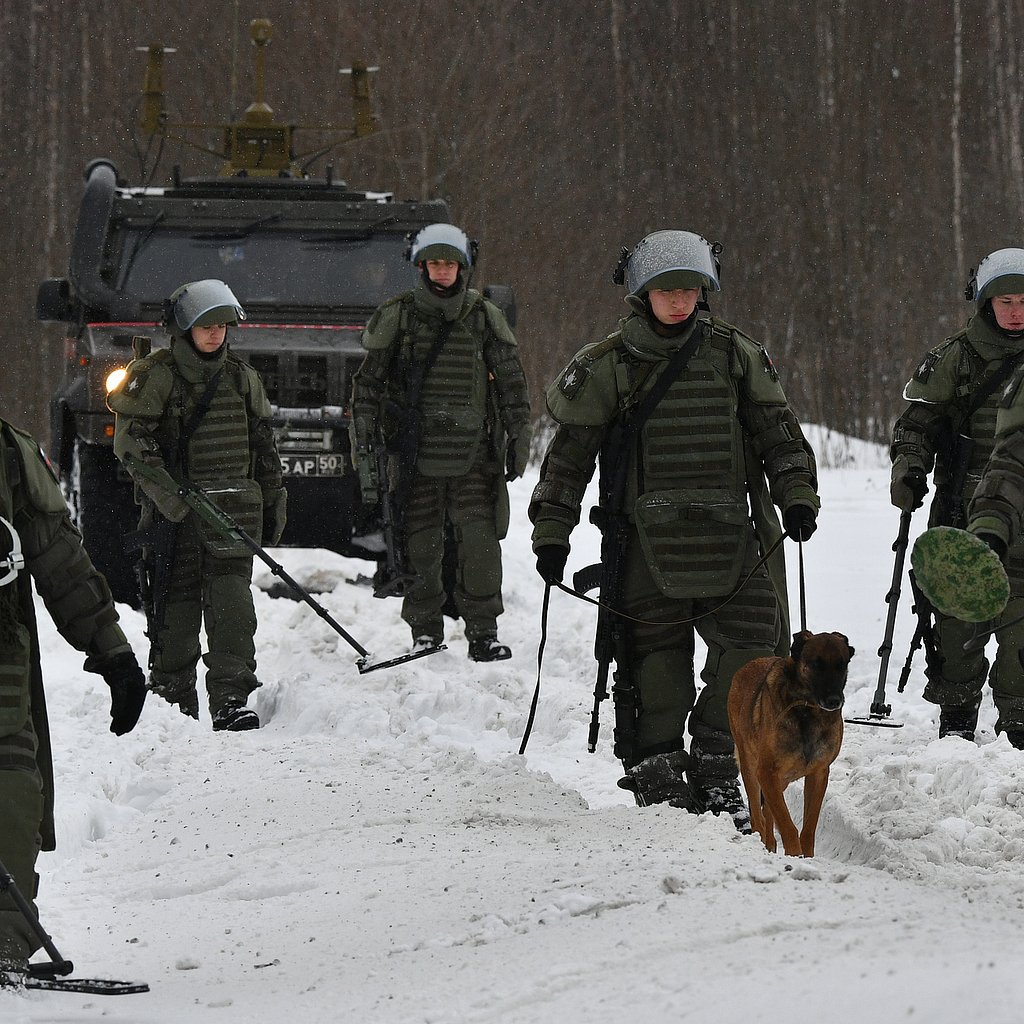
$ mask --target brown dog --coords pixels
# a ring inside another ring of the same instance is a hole
[[[831,767],[839,752],[843,735],[842,708],[849,661],[855,652],[845,635],[836,632],[813,634],[805,630],[794,637],[790,658],[766,657],[749,662],[734,675],[728,699],[728,713],[737,759],[748,801],[752,825],[769,851],[776,851],[775,827],[776,821],[786,855],[813,857],[815,833]],[[799,834],[786,805],[783,793],[790,783],[804,778],[804,815]]]

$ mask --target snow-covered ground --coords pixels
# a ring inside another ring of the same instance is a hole
[[[887,694],[901,730],[849,726],[826,799],[813,861],[767,854],[757,837],[740,837],[728,822],[667,808],[637,809],[615,783],[609,705],[597,754],[585,753],[593,680],[593,609],[553,592],[539,712],[525,758],[517,754],[535,681],[542,585],[534,572],[525,509],[535,474],[513,486],[513,526],[504,547],[506,608],[500,634],[514,649],[513,661],[485,667],[468,662],[459,624],[449,625],[449,651],[393,669],[359,676],[353,653],[309,607],[258,592],[261,731],[218,735],[151,698],[134,733],[119,739],[107,732],[107,693],[40,615],[57,773],[58,852],[42,856],[40,909],[45,926],[81,975],[147,980],[150,994],[112,998],[40,993],[0,995],[2,1022],[359,1022],[365,1024],[708,1022],[1018,1022],[1024,1010],[1021,931],[1024,920],[1024,755],[993,735],[994,709],[986,695],[978,743],[935,739],[935,709],[921,700],[923,658],[919,656],[904,695],[895,686],[914,626],[905,586]],[[846,713],[865,716],[875,689],[898,515],[889,505],[882,450],[815,434],[815,445],[838,453],[823,472],[820,529],[805,548],[809,629],[847,632],[854,646]],[[368,566],[321,552],[279,552],[289,572],[326,589],[320,600],[378,658],[401,653],[409,642],[396,600],[379,601],[350,581]],[[598,536],[580,527],[569,569],[594,559]],[[145,661],[142,617],[122,608],[125,630]],[[796,548],[789,545],[795,614]]]

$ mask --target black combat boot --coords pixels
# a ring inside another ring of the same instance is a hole
[[[938,734],[939,738],[953,736],[974,742],[977,725],[979,702],[969,705],[941,705]]]
[[[740,791],[738,780],[738,769],[733,752],[707,752],[695,741],[691,748],[690,763],[687,774],[697,813],[729,814],[737,830],[744,834],[751,833],[750,815]]]
[[[618,786],[633,793],[639,807],[663,802],[690,812],[695,810],[690,788],[684,776],[689,757],[683,749],[650,755],[626,770],[626,775],[617,782]]]
[[[212,714],[212,726],[215,731],[246,731],[260,728],[260,721],[256,712],[248,708],[243,701],[236,700],[229,700]]]
[[[500,643],[495,636],[486,636],[470,640],[468,646],[468,656],[470,660],[478,662],[490,662],[511,659],[511,651],[508,646]]]

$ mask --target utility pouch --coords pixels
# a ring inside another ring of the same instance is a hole
[[[666,596],[675,599],[717,597],[731,592],[739,579],[751,530],[746,502],[727,491],[666,490],[647,492],[638,498],[634,507],[634,519],[645,558],[656,584]]]
[[[232,519],[241,529],[258,543],[262,541],[263,504],[261,488],[256,481],[246,478],[229,480],[218,486],[202,485],[203,491],[213,504]],[[252,555],[251,550],[245,543],[231,538],[201,517],[195,516],[204,546],[212,556],[222,558],[234,558]]]
[[[0,737],[10,736],[20,731],[28,718],[30,689],[29,681],[31,644],[29,631],[22,623],[8,621],[3,628],[3,651],[0,657]]]

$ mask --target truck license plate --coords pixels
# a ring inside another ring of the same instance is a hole
[[[343,475],[345,468],[345,456],[340,453],[314,453],[310,454],[280,454],[283,476],[303,477],[322,476],[338,476]]]

